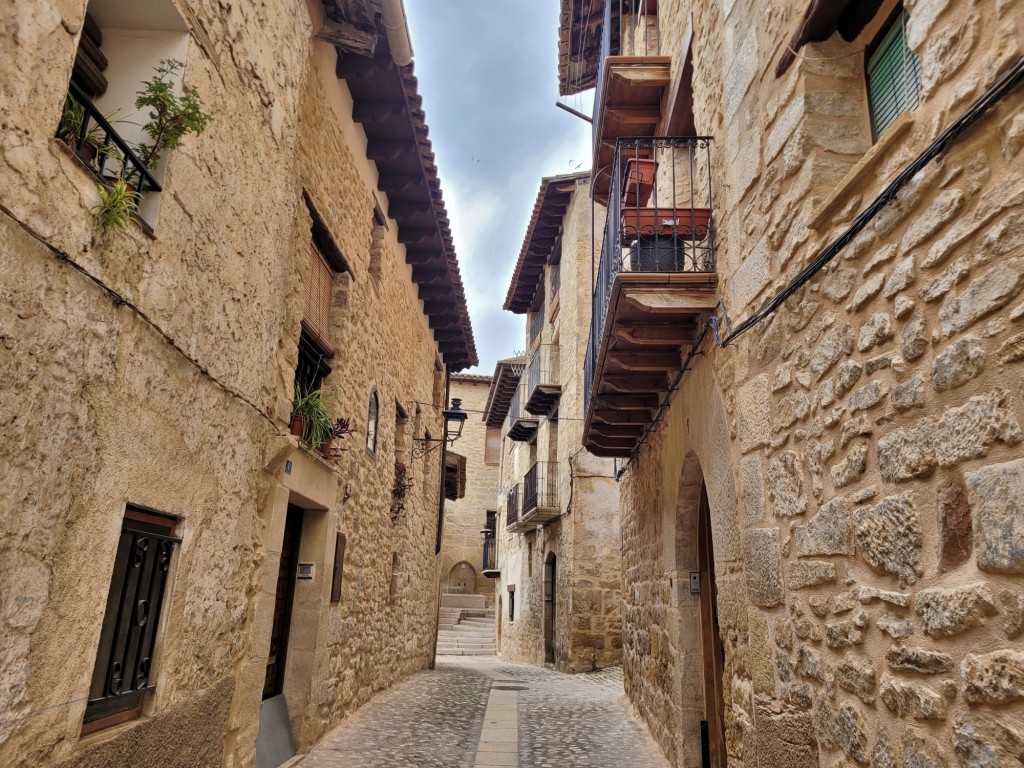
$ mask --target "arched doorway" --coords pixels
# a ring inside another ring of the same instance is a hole
[[[450,594],[474,594],[476,591],[476,572],[472,565],[467,562],[463,561],[454,565],[450,571],[447,580],[447,592]]]
[[[555,655],[556,631],[555,629],[556,613],[556,558],[555,553],[551,552],[547,556],[545,561],[543,587],[544,611],[543,609],[544,632],[545,663],[555,663]]]
[[[725,768],[727,760],[724,732],[724,697],[723,684],[724,652],[719,625],[711,508],[702,467],[696,454],[690,451],[684,460],[678,490],[674,527],[674,561],[678,584],[675,598],[677,629],[675,651],[678,668],[694,672],[677,674],[675,695],[680,707],[678,748],[689,755],[701,754],[701,765],[716,768]],[[697,690],[691,683],[693,673],[700,675],[701,683]]]
[[[717,768],[725,768],[727,760],[724,732],[724,697],[722,687],[723,683],[724,653],[718,617],[713,545],[711,529],[710,508],[705,485],[701,482],[697,524],[698,565],[700,576],[700,599],[701,653],[704,672],[704,722],[706,726],[702,724],[702,751],[706,750],[707,759],[702,763]]]

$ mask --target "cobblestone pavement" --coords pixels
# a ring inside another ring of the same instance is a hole
[[[481,766],[520,766],[524,768],[665,768],[669,766],[643,726],[630,712],[623,690],[621,667],[571,676],[543,668],[507,663],[493,657],[438,657],[437,670],[416,674],[376,696],[315,746],[301,763],[301,768],[455,768]]]

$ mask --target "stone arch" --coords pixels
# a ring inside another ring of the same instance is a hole
[[[461,561],[452,566],[447,577],[447,592],[450,594],[475,594],[476,590],[476,582],[477,576],[474,567],[466,561]]]

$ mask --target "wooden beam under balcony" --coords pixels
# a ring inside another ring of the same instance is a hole
[[[376,162],[383,161],[396,161],[404,157],[419,157],[419,150],[415,141],[388,139],[372,139],[367,143],[366,157]]]
[[[601,84],[601,91],[595,97],[598,101],[593,162],[594,169],[610,168],[614,160],[615,141],[619,138],[629,136],[653,136],[661,118],[661,107],[664,91],[671,82],[671,56],[608,56],[605,61],[605,75]],[[611,178],[609,172],[596,174],[593,190],[594,198],[603,204],[607,204]]]
[[[386,192],[390,196],[394,194],[405,194],[413,190],[424,188],[425,183],[422,175],[416,174],[392,173],[381,173],[378,178],[378,188],[382,191]]]
[[[714,309],[717,278],[714,272],[626,272],[617,275],[614,280],[596,356],[584,427],[584,445],[597,456],[629,456],[656,416],[658,405],[669,392],[670,383],[683,366],[685,354],[694,341],[700,320]]]
[[[399,200],[389,204],[388,209],[388,215],[397,221],[423,215],[427,215],[433,212],[433,203],[428,200],[413,200],[411,201]]]

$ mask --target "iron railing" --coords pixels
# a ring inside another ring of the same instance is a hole
[[[530,398],[539,385],[560,385],[559,354],[559,344],[541,344],[531,358],[527,368],[527,394]]]
[[[86,723],[132,709],[139,705],[141,695],[155,688],[153,659],[159,621],[174,546],[180,539],[126,527],[121,531],[116,562],[100,639],[98,654],[84,719]]]
[[[498,569],[497,548],[497,540],[493,538],[484,539],[483,545],[482,564],[482,570],[486,571]]]
[[[520,495],[520,485],[518,484],[509,489],[506,499],[506,526],[508,527],[519,523],[520,513],[519,499]]]
[[[593,294],[591,330],[584,366],[584,394],[588,403],[615,281],[619,274],[631,272],[654,273],[713,273],[715,269],[715,224],[712,212],[711,165],[711,137],[633,137],[619,139],[616,146],[599,267]]]
[[[80,121],[74,130],[69,130],[64,118],[57,130],[57,137],[63,141],[102,179],[119,178],[134,186],[139,193],[150,191],[161,191],[161,187],[151,172],[138,157],[127,142],[121,137],[78,85],[71,80],[67,96],[70,108],[80,110]]]
[[[522,511],[525,516],[537,508],[559,508],[558,491],[558,462],[536,462],[526,473],[523,484],[523,500]]]
[[[545,308],[543,304],[538,310],[530,314],[529,323],[529,339],[531,344],[541,336],[545,322]]]
[[[558,295],[560,289],[561,279],[561,270],[560,263],[553,265],[551,273],[551,283],[549,295],[552,300]]]

